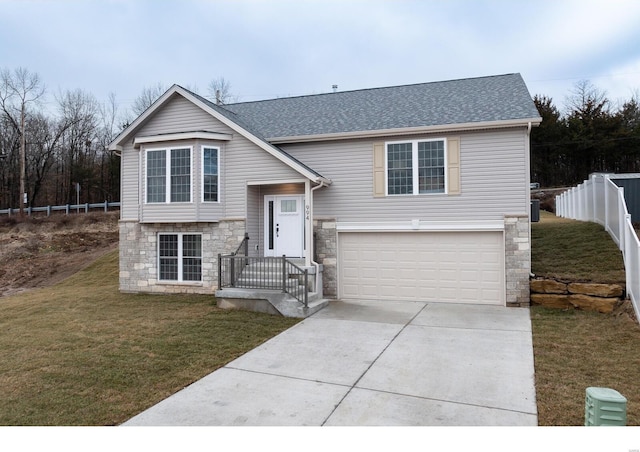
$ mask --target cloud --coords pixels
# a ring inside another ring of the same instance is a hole
[[[0,41],[12,44],[0,47],[0,64],[10,67],[22,66],[39,73],[47,85],[69,89],[85,89],[103,100],[112,90],[125,107],[148,85],[177,83],[205,90],[210,80],[221,75],[231,82],[233,91],[244,100],[330,91],[333,83],[343,90],[515,72],[521,72],[533,93],[544,93],[561,100],[574,82],[582,78],[600,77],[592,81],[614,94],[640,85],[633,75],[640,53],[637,44],[640,40],[640,2],[575,0],[523,2],[504,1],[426,0],[204,0],[160,1],[143,0],[41,1],[3,0],[0,18]]]

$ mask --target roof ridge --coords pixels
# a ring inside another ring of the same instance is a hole
[[[508,73],[492,75],[471,77],[452,79],[434,81],[426,82],[410,83],[398,85],[381,86],[377,87],[355,89],[351,90],[332,92],[328,93],[306,94],[294,96],[279,97],[249,101],[224,104],[222,106],[231,106],[251,104],[281,100],[308,98],[324,96],[344,94],[368,91],[372,91],[408,87],[413,87],[423,85],[428,85],[463,81],[483,79],[488,79],[508,76],[519,75],[516,71],[512,73]]]

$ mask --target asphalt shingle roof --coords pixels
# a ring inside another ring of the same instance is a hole
[[[231,104],[217,110],[228,110],[223,114],[265,139],[342,133],[480,122],[539,118],[539,114],[520,73],[494,76],[350,91]]]

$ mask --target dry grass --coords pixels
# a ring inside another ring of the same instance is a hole
[[[5,425],[109,425],[118,424],[226,363],[293,324],[296,320],[240,311],[224,311],[216,309],[210,296],[161,296],[120,294],[117,290],[117,253],[113,252],[56,286],[0,299],[0,424]],[[539,419],[539,425],[582,425],[584,421],[584,395],[588,386],[604,386],[619,390],[628,400],[628,425],[640,425],[640,386],[637,382],[640,365],[640,327],[627,317],[575,311],[550,310],[534,306],[531,310]],[[543,213],[542,222],[533,226],[533,262],[536,273],[568,278],[580,275],[583,280],[620,279],[621,261],[609,236],[599,226],[562,219]],[[607,259],[594,259],[589,246],[611,254]],[[66,220],[51,225],[64,228]]]
[[[585,392],[587,387],[608,387],[617,390],[627,398],[627,425],[640,425],[640,386],[637,382],[640,365],[640,325],[622,310],[610,315],[576,310],[549,309],[532,306],[531,311],[535,365],[535,372],[539,425],[550,426],[584,425]],[[621,255],[611,237],[597,224],[559,218],[547,212],[542,212],[541,222],[532,225],[532,270],[536,275],[552,277],[562,280],[575,280],[599,282],[625,282],[624,267]]]
[[[533,335],[536,386],[539,426],[571,426],[584,425],[585,393],[587,387],[608,387],[619,391],[627,400],[627,425],[640,426],[640,386],[638,382],[638,371],[640,367],[640,326],[624,314],[619,316],[572,310],[562,310],[531,307]]]
[[[560,218],[548,212],[541,212],[541,222],[532,224],[532,272],[538,276],[550,277],[561,280],[582,281],[589,281],[607,283],[625,283],[624,264],[621,253],[603,227],[595,223],[572,220]]]
[[[237,357],[294,324],[298,320],[247,312],[218,310],[210,296],[163,296],[120,294],[117,289],[117,252],[111,252],[81,272],[55,286],[0,299],[0,386],[4,395],[0,398],[0,425],[109,425],[118,424]]]

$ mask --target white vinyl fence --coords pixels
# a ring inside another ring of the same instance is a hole
[[[566,191],[560,195],[556,196],[556,215],[566,218],[600,223],[610,235],[623,254],[626,276],[626,291],[633,305],[637,318],[640,319],[640,242],[633,227],[630,214],[628,213],[624,197],[624,189],[611,181],[611,174],[593,174],[581,184]]]

